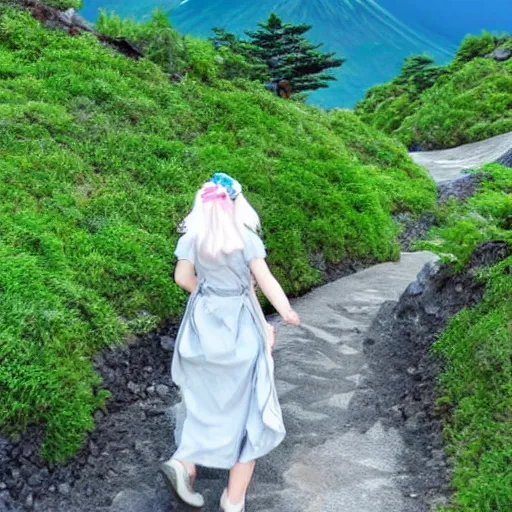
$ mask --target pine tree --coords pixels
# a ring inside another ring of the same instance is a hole
[[[435,65],[434,59],[427,55],[414,55],[405,58],[400,72],[393,81],[394,84],[407,90],[413,97],[417,97],[422,92],[432,86],[439,77],[447,72],[446,67]]]
[[[241,77],[262,82],[266,82],[270,76],[267,66],[257,55],[257,48],[253,46],[250,42],[243,40],[236,35],[228,32],[224,29],[215,27],[212,30],[214,34],[210,39],[216,49],[225,59],[228,58],[225,62],[227,69],[226,78],[232,79]],[[234,58],[230,58],[225,52],[226,49]]]
[[[274,79],[281,79],[288,80],[292,85],[294,92],[310,91],[328,87],[328,82],[337,79],[332,75],[324,71],[343,65],[344,59],[336,58],[335,53],[325,53],[318,50],[323,44],[313,44],[303,36],[313,27],[307,24],[299,24],[283,23],[280,17],[273,13],[265,23],[258,23],[259,30],[253,31],[247,31],[246,35],[250,38],[251,49],[259,59],[266,63]]]

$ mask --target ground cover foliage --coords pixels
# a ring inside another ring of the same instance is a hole
[[[476,141],[512,131],[512,58],[502,62],[484,57],[497,49],[505,50],[512,49],[512,35],[497,36],[484,31],[480,36],[467,36],[459,48],[453,61],[446,66],[436,66],[431,58],[423,56],[415,56],[407,58],[400,74],[389,83],[378,85],[369,89],[364,99],[357,104],[355,112],[366,122],[399,139],[409,147],[426,149],[445,148]]]
[[[418,213],[435,205],[435,187],[426,173],[409,159],[403,148],[347,112],[327,112],[277,98],[253,82],[222,80],[223,64],[216,62],[210,42],[192,41],[183,55],[189,69],[185,80],[173,83],[166,72],[149,60],[132,61],[103,46],[90,34],[75,37],[43,27],[26,12],[0,1],[0,242],[0,391],[0,423],[3,434],[16,435],[33,423],[45,425],[44,456],[53,461],[63,461],[79,448],[86,432],[93,427],[92,414],[107,398],[90,363],[90,356],[100,348],[154,328],[164,318],[179,318],[186,296],[172,283],[176,226],[190,207],[195,190],[216,170],[223,169],[242,181],[248,197],[261,214],[270,264],[289,294],[298,294],[321,282],[320,262],[335,263],[347,258],[370,257],[380,261],[398,257],[399,249],[392,214],[403,210]]]
[[[448,453],[453,462],[454,470],[453,483],[455,492],[452,505],[445,510],[475,512],[507,511],[512,509],[512,473],[510,469],[512,458],[512,255],[493,266],[482,270],[478,276],[487,286],[483,299],[477,306],[463,310],[451,320],[447,328],[434,346],[435,352],[441,355],[446,363],[445,372],[441,375],[439,385],[441,395],[438,401],[439,410],[448,410],[444,428]],[[452,261],[456,269],[462,268],[469,260],[474,249],[481,243],[492,240],[506,241],[512,253],[512,175],[510,169],[494,164],[485,167],[491,178],[485,181],[475,195],[464,204],[452,202],[441,211],[441,226],[432,230],[428,241],[421,243],[421,247],[436,251],[447,261]]]

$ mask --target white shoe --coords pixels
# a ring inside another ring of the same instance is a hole
[[[160,470],[166,478],[165,478],[172,491],[184,502],[190,506],[200,508],[204,506],[204,498],[200,493],[194,492],[192,485],[192,480],[187,470],[183,464],[176,459],[171,459],[160,466]]]
[[[222,512],[245,512],[245,500],[244,500],[239,504],[235,505],[231,504],[228,500],[228,496],[227,489],[224,489],[222,496],[221,495],[220,505]]]

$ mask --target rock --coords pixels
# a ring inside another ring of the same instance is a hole
[[[64,496],[68,496],[71,492],[71,488],[69,484],[67,483],[62,483],[58,485],[58,493]]]
[[[146,391],[150,396],[154,395],[156,391],[155,386],[149,386],[146,390]]]
[[[468,265],[472,268],[483,266],[490,266],[504,259],[512,252],[506,241],[500,240],[491,240],[481,244],[473,251]]]
[[[60,18],[63,22],[68,24],[71,25],[73,21],[73,17],[75,14],[75,9],[71,8],[70,8],[65,11],[60,13]]]
[[[140,386],[136,384],[132,381],[129,381],[127,385],[127,387],[133,394],[137,394],[140,390]]]
[[[419,218],[410,214],[411,213],[402,212],[395,215],[394,219],[402,228],[398,236],[398,240],[400,244],[402,251],[411,251],[414,242],[425,238],[428,231],[436,222],[436,215],[433,213],[423,213]]]
[[[97,445],[91,440],[89,443],[89,448],[90,454],[94,457],[98,457],[100,453],[100,451]]]
[[[416,296],[421,294],[424,290],[424,285],[418,280],[409,285],[405,293],[412,296]]]
[[[34,498],[33,493],[29,493],[25,500],[25,508],[30,509],[33,507],[34,502]]]
[[[168,386],[161,384],[160,384],[155,387],[155,388],[157,395],[163,398],[170,394],[170,389]]]
[[[41,477],[40,474],[37,473],[32,475],[28,478],[27,482],[30,487],[37,487],[41,486],[43,482]]]
[[[155,456],[153,445],[153,443],[146,441],[137,440],[134,444],[134,451],[143,456],[149,460],[153,459]]]
[[[12,459],[17,459],[21,453],[21,448],[18,446],[16,446],[11,449],[10,455]]]
[[[94,414],[94,419],[95,423],[97,423],[101,421],[104,417],[105,415],[101,410],[97,410]]]
[[[160,345],[163,350],[167,351],[171,351],[174,349],[175,341],[174,339],[169,336],[161,336],[160,339]]]
[[[437,316],[440,312],[440,307],[435,305],[430,304],[425,307],[425,312],[429,315]]]
[[[23,457],[28,458],[32,455],[34,451],[34,447],[30,445],[24,445],[22,449],[22,453]]]
[[[487,181],[493,179],[492,176],[487,173],[481,172],[471,173],[449,182],[440,184],[438,188],[439,191],[438,196],[438,201],[441,205],[446,203],[451,197],[460,201],[464,201],[473,195],[479,187],[483,181]]]
[[[115,497],[109,510],[109,512],[154,512],[156,509],[156,499],[154,493],[150,490],[145,491],[131,490],[125,490],[118,493]]]
[[[506,153],[496,160],[496,163],[498,163],[504,166],[512,168],[512,149],[506,152]]]
[[[485,56],[487,58],[491,58],[499,62],[503,62],[506,61],[512,57],[512,50],[507,48],[497,48],[497,49],[490,53]]]

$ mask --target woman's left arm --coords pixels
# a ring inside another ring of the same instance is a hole
[[[178,261],[175,269],[174,276],[175,281],[178,286],[190,293],[194,292],[197,286],[197,279],[194,266],[192,262],[188,260],[184,259]]]
[[[267,337],[267,343],[268,341],[270,351],[272,352],[274,348],[276,341],[276,334],[274,326],[267,322],[256,293],[257,283],[252,273],[251,274],[251,282],[252,292],[256,298],[256,301],[259,307],[259,310],[264,320],[267,331],[268,336]]]

